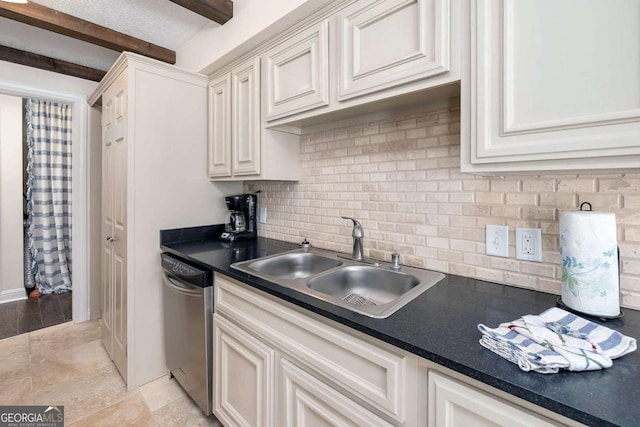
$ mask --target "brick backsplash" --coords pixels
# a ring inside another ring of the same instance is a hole
[[[326,130],[301,135],[301,178],[299,182],[258,181],[244,183],[244,190],[251,193],[260,190],[259,203],[268,209],[268,222],[259,226],[260,236],[295,242],[307,238],[317,247],[345,252],[351,252],[351,223],[340,216],[351,216],[360,220],[365,231],[364,247],[366,256],[389,260],[393,250],[401,253],[401,263],[448,273],[559,294],[561,273],[558,246],[558,213],[562,210],[576,210],[581,202],[589,201],[596,210],[615,213],[618,225],[618,240],[621,253],[621,286],[623,306],[640,309],[640,173],[554,174],[485,177],[460,173],[460,120],[459,107],[424,113],[400,116],[361,125]],[[515,260],[515,227],[537,227],[542,229],[543,263]],[[487,224],[508,225],[510,238],[509,259],[485,255],[485,228]]]

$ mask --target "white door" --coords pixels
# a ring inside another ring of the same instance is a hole
[[[102,242],[103,246],[102,263],[102,336],[104,345],[124,380],[127,381],[127,343],[126,248],[126,218],[127,208],[126,204],[127,162],[126,148],[127,108],[126,75],[122,74],[103,95],[103,206],[102,211],[103,223]]]
[[[260,173],[261,159],[260,96],[260,58],[256,57],[240,65],[231,72],[232,86],[232,132],[233,148],[232,152],[233,162],[233,175],[256,175]]]

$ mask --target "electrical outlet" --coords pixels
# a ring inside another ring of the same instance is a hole
[[[537,228],[516,228],[516,259],[542,262],[541,234],[541,229]]]
[[[267,208],[265,207],[260,207],[259,210],[259,223],[264,224],[268,223],[267,222]]]
[[[505,257],[509,257],[509,245],[508,226],[486,225],[486,254],[491,255]]]

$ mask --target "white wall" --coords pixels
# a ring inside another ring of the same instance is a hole
[[[189,70],[207,74],[215,70],[210,65],[241,45],[247,42],[246,51],[268,38],[274,36],[296,22],[311,11],[315,10],[329,3],[334,0],[234,0],[234,17],[222,26],[212,23],[208,25],[176,51],[177,59],[176,65]]]
[[[74,280],[73,313],[74,322],[89,319],[89,285],[99,287],[99,283],[89,282],[89,275],[95,276],[88,270],[88,257],[89,237],[88,200],[88,190],[91,178],[88,172],[88,160],[90,152],[89,136],[97,134],[90,132],[89,126],[101,127],[99,121],[89,122],[86,98],[95,91],[98,83],[11,63],[0,60],[0,93],[28,97],[57,100],[71,104],[73,111],[73,222]],[[92,207],[92,212],[100,212],[100,205]],[[21,164],[21,156],[17,161]]]
[[[25,298],[23,271],[23,208],[22,141],[22,98],[0,94],[0,302],[10,301]]]
[[[226,211],[224,196],[242,192],[242,184],[238,182],[213,183],[208,180],[206,160],[207,152],[207,113],[206,108],[207,92],[203,82],[197,85],[177,76],[171,80],[160,73],[137,70],[135,74],[135,86],[130,95],[128,152],[127,223],[127,283],[128,329],[129,387],[138,387],[167,373],[164,354],[162,275],[160,264],[159,230],[223,223]]]
[[[4,61],[0,61],[0,83],[8,85],[14,84],[19,87],[25,87],[35,89],[46,92],[50,92],[52,97],[58,94],[80,95],[89,96],[96,88],[98,83],[82,79],[42,70],[8,62]]]
[[[101,314],[101,264],[102,260],[101,253],[102,247],[101,243],[102,223],[101,213],[102,195],[102,159],[101,144],[102,140],[101,121],[101,110],[94,108],[89,108],[89,138],[88,143],[90,147],[88,155],[88,176],[89,180],[88,195],[88,226],[89,230],[88,247],[89,303],[89,319],[98,319]]]

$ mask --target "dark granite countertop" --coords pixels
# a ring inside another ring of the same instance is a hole
[[[500,323],[516,319],[526,314],[537,314],[555,305],[558,296],[539,292],[451,275],[419,296],[386,319],[373,319],[230,268],[230,264],[298,248],[295,244],[260,238],[256,241],[225,243],[215,240],[217,231],[208,226],[161,232],[161,248],[166,251],[244,282],[261,290],[482,382],[557,413],[588,425],[609,426],[640,426],[640,352],[634,352],[614,361],[612,368],[598,371],[582,372],[564,372],[548,375],[522,371],[516,366],[480,346],[478,342],[480,334],[476,326],[481,323],[493,328]],[[606,326],[635,338],[640,338],[640,311],[625,309],[625,317],[621,320],[606,322]]]

